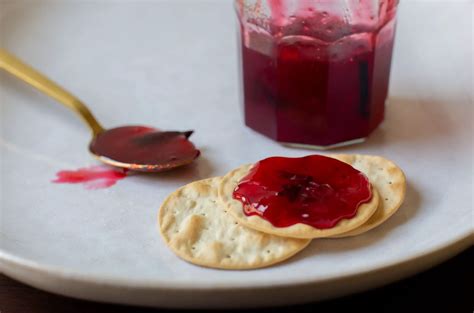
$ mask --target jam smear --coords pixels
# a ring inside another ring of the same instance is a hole
[[[335,159],[318,155],[312,155],[300,158],[271,157],[258,162],[240,182],[233,192],[233,198],[242,202],[244,212],[247,216],[258,215],[271,223],[274,227],[287,227],[299,223],[307,224],[319,229],[333,228],[340,220],[354,217],[360,205],[370,201],[372,194],[370,182],[364,174],[345,163]]]
[[[176,131],[161,131],[155,128],[140,126],[127,126],[110,129],[98,135],[92,142],[90,146],[91,152],[97,155],[106,157],[117,162],[140,165],[159,165],[165,168],[171,168],[190,163],[200,155],[200,151],[196,149],[192,142],[188,140],[193,131],[180,132]]]
[[[56,183],[83,184],[85,188],[90,190],[97,189],[101,189],[110,187],[116,184],[118,180],[124,179],[127,175],[125,170],[120,171],[116,170],[103,166],[90,166],[92,167],[81,168],[74,170],[66,170],[60,171],[56,174],[57,178],[51,182]]]

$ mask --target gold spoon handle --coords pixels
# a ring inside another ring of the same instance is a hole
[[[104,130],[103,128],[99,123],[88,108],[77,98],[60,86],[43,75],[8,52],[1,48],[0,49],[0,69],[3,69],[47,95],[55,99],[78,114],[87,124],[91,130],[94,137]]]

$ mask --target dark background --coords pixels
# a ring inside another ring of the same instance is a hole
[[[450,260],[432,269],[396,283],[370,291],[333,300],[288,307],[230,311],[234,312],[256,312],[260,313],[273,312],[279,313],[340,312],[350,313],[354,312],[412,312],[415,308],[421,312],[444,312],[448,313],[467,312],[474,313],[474,290],[473,285],[474,247],[472,247]],[[131,312],[138,313],[161,312],[170,313],[179,311],[160,309],[151,309],[102,304],[71,299],[54,295],[32,288],[0,275],[0,313],[56,313],[60,312],[75,313],[86,313],[95,312],[106,313],[110,312],[119,313]],[[228,312],[223,310],[216,310],[217,313]]]

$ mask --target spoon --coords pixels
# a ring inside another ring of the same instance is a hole
[[[49,79],[5,50],[0,48],[0,69],[3,69],[47,95],[55,99],[79,115],[92,132],[92,139],[89,146],[89,151],[100,161],[109,165],[126,169],[145,172],[160,172],[188,164],[198,157],[200,153],[188,138],[194,131],[161,131],[155,128],[143,126],[125,126],[108,129],[104,129],[84,103],[54,82]]]

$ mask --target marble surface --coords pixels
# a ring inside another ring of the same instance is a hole
[[[235,306],[246,292],[263,292],[254,305],[292,303],[339,295],[381,284],[430,266],[466,246],[473,231],[473,110],[471,1],[401,1],[400,13],[386,122],[363,144],[336,150],[342,153],[378,154],[392,159],[404,169],[408,179],[407,197],[402,209],[384,225],[362,236],[340,240],[316,240],[305,251],[281,265],[254,271],[225,271],[200,268],[181,261],[164,245],[156,230],[156,211],[167,194],[190,181],[223,174],[237,166],[272,155],[302,156],[313,152],[283,147],[243,126],[239,100],[236,29],[231,1],[59,2],[0,1],[0,44],[69,89],[87,103],[105,126],[141,123],[167,129],[195,129],[193,140],[202,151],[202,157],[192,166],[160,175],[133,175],[109,189],[90,191],[76,185],[51,184],[57,171],[96,164],[87,152],[89,132],[71,112],[5,73],[0,73],[1,162],[0,269],[6,274],[40,288],[76,297],[114,302],[172,306]],[[302,283],[312,285],[315,292],[299,292]],[[284,298],[269,298],[293,286]],[[347,283],[349,278],[362,274],[365,278]],[[377,272],[390,269],[391,274]],[[429,259],[418,259],[428,253]]]

